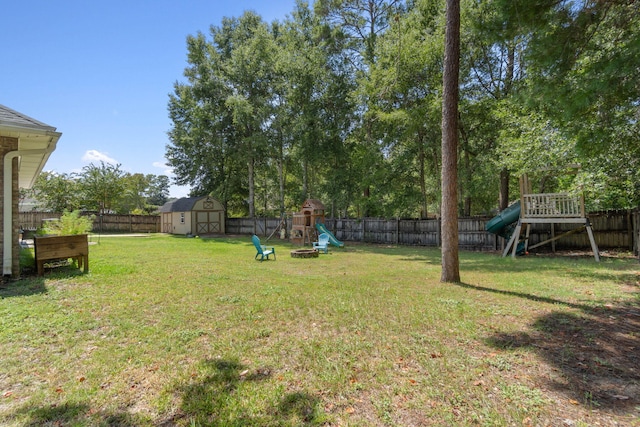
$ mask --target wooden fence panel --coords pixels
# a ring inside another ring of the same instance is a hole
[[[266,237],[270,236],[277,231],[282,221],[282,218],[266,218],[262,217],[260,218],[228,218],[225,220],[226,234],[251,235],[255,234],[261,237]],[[285,223],[285,227],[288,231],[287,223]]]
[[[93,222],[92,231],[97,232],[145,233],[160,232],[160,216],[152,215],[121,215],[105,214],[104,216],[96,215]],[[59,218],[63,215],[61,213],[41,212],[19,212],[19,225],[22,230],[36,230],[42,227],[43,221],[54,218]]]
[[[368,218],[361,219],[341,218],[326,218],[325,224],[338,240],[344,241],[438,247],[440,243],[440,219],[390,219]],[[621,210],[589,214],[599,248],[614,248],[633,249],[638,254],[638,240],[640,240],[640,211]],[[487,217],[459,218],[459,245],[464,250],[491,251],[500,250],[502,239],[485,231],[485,225],[491,218]],[[280,223],[280,218],[228,218],[226,225],[228,234],[249,235],[255,233],[261,236],[270,236]],[[556,247],[560,249],[591,248],[585,230],[556,240]],[[551,224],[533,224],[530,233],[530,246],[551,238]],[[554,224],[555,236],[577,227],[573,224]]]
[[[324,222],[328,229],[340,240],[384,244],[395,244],[437,247],[440,243],[440,223],[438,219],[391,219],[369,218],[359,219],[329,218]],[[640,209],[590,213],[589,216],[597,243],[600,248],[620,248],[630,250],[639,255],[640,227]],[[160,232],[160,217],[151,215],[96,215],[92,231],[97,232],[145,233]],[[501,239],[483,230],[490,217],[459,218],[459,244],[462,249],[487,251],[498,250]],[[277,230],[281,222],[281,218],[228,218],[226,222],[226,234],[270,236]],[[40,228],[45,220],[61,217],[60,213],[30,211],[19,213],[19,226],[24,230],[34,230]],[[556,240],[556,249],[590,249],[587,232],[582,231]],[[533,224],[530,233],[530,245],[549,239],[551,235],[551,224]],[[555,236],[575,228],[575,224],[554,224]],[[288,230],[289,223],[284,226]]]
[[[19,212],[19,227],[23,230],[35,230],[41,228],[44,221],[48,219],[59,218],[63,215],[61,213],[43,212],[31,211],[26,212]]]
[[[485,231],[485,225],[487,221],[487,218],[473,217],[475,218],[460,218],[458,222],[458,231],[459,245],[462,249],[478,251],[488,251],[495,250],[495,237]]]
[[[363,241],[363,221],[358,219],[335,219],[333,228],[328,226],[329,230],[332,231],[338,240],[343,241]]]
[[[632,250],[635,239],[633,233],[633,228],[631,211],[625,210],[613,211],[588,214],[596,242],[599,248],[618,248]],[[555,242],[556,248],[561,249],[567,249],[590,248],[590,243],[586,231],[581,231],[562,237]],[[530,233],[529,244],[532,245],[551,238],[552,236],[552,224],[532,224]],[[561,223],[553,225],[553,230],[555,237],[581,226],[578,224],[565,224]]]

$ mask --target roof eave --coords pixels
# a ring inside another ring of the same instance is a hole
[[[24,126],[9,125],[5,123],[0,123],[0,135],[17,138],[19,146],[18,151],[25,152],[20,155],[19,166],[19,187],[24,188],[31,188],[35,183],[38,176],[42,171],[51,154],[55,149],[58,141],[62,133],[55,131],[55,128],[40,128]],[[44,150],[45,148],[47,152],[35,154],[29,154],[29,150]]]

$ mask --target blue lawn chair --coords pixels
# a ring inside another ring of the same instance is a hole
[[[321,233],[318,237],[318,241],[317,242],[313,242],[313,249],[324,252],[326,254],[328,253],[329,235],[325,233]]]
[[[252,241],[255,247],[256,247],[257,253],[254,259],[257,259],[259,255],[262,262],[265,258],[268,260],[270,255],[273,255],[274,260],[276,259],[275,248],[273,247],[269,247],[262,245],[258,236],[253,234]]]

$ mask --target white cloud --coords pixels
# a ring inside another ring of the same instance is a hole
[[[116,165],[119,163],[115,159],[111,158],[108,154],[100,152],[97,150],[89,150],[82,156],[82,161],[86,163],[90,163],[103,162],[109,164]]]
[[[172,168],[165,163],[163,162],[157,161],[152,163],[152,165],[156,168],[162,169],[163,170],[163,174],[169,176],[173,176],[173,168]]]
[[[170,187],[170,197],[180,198],[185,197],[189,195],[190,188],[186,186],[181,186],[173,185],[171,186]]]

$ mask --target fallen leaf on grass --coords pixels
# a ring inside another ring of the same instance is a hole
[[[350,407],[346,408],[345,412],[349,414],[351,414],[355,413],[355,409],[353,407]]]

